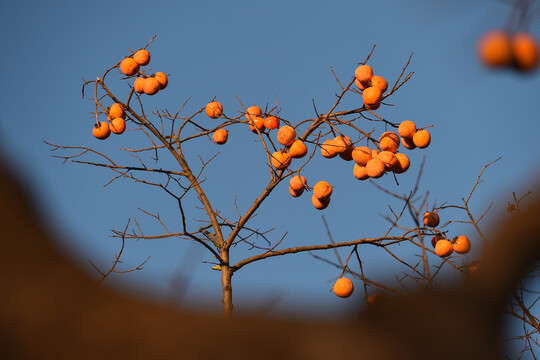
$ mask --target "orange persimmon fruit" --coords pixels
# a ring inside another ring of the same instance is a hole
[[[139,65],[144,66],[149,64],[150,60],[150,52],[145,49],[141,49],[134,53],[133,59],[134,59]]]
[[[355,84],[358,88],[359,90],[363,90],[362,91],[371,86],[371,84],[368,80],[368,82],[361,82],[357,79],[355,77]]]
[[[378,178],[382,177],[385,173],[386,167],[384,163],[381,159],[377,157],[372,159],[367,162],[366,167],[366,171],[369,177],[374,178]]]
[[[326,181],[320,181],[315,184],[315,185],[313,189],[313,196],[319,199],[330,197],[332,193],[332,186]]]
[[[145,78],[141,77],[137,77],[134,82],[134,90],[139,94],[144,92],[144,85]]]
[[[353,175],[359,180],[366,180],[370,177],[369,176],[367,173],[367,171],[366,166],[358,165],[360,164],[355,164],[353,170]]]
[[[381,90],[377,87],[372,86],[365,89],[362,95],[363,101],[366,106],[373,107],[380,105],[383,95]]]
[[[94,136],[98,139],[103,140],[109,137],[111,132],[109,126],[109,124],[105,121],[101,121],[98,126],[97,122],[92,131],[93,136]]]
[[[122,105],[118,103],[115,103],[110,106],[108,115],[110,119],[120,118],[125,119],[126,113],[125,115],[124,109]]]
[[[289,187],[294,190],[297,191],[303,189],[307,186],[307,181],[304,176],[300,175],[296,175],[292,177],[291,178],[289,182]]]
[[[511,40],[509,36],[506,32],[497,30],[492,30],[483,35],[479,40],[477,47],[478,56],[483,63],[488,67],[497,68],[511,65],[513,59],[512,52]]]
[[[359,165],[365,166],[366,165],[368,161],[372,159],[372,153],[370,149],[368,147],[364,146],[359,146],[361,147],[356,147],[352,152],[352,156],[354,161]]]
[[[339,153],[340,158],[341,158],[346,161],[352,161],[353,159],[352,154],[355,148],[353,144],[351,143],[346,149],[346,150],[341,153]]]
[[[300,190],[295,190],[290,187],[289,186],[289,191],[290,195],[294,197],[298,197],[302,195],[305,189],[304,188],[298,189]]]
[[[435,252],[438,256],[442,257],[446,257],[452,254],[454,250],[453,251],[453,246],[451,242],[449,240],[443,239],[437,241],[435,247]]]
[[[396,133],[388,131],[381,134],[379,141],[379,145],[382,151],[387,151],[394,152],[399,148],[400,144],[400,139],[399,137]]]
[[[406,172],[409,169],[410,165],[410,161],[407,155],[406,155],[402,153],[395,153],[395,155],[397,159],[397,163],[393,171],[394,173],[399,174]]]
[[[211,118],[215,119],[220,117],[223,113],[223,107],[221,103],[216,101],[213,101],[208,103],[205,109],[206,114]]]
[[[121,134],[125,131],[126,127],[126,124],[124,119],[120,117],[116,117],[118,118],[113,118],[110,122],[109,127],[111,132],[115,134]]]
[[[460,254],[465,254],[469,252],[471,248],[471,244],[470,241],[467,236],[463,235],[459,235],[454,241],[453,247],[454,251]]]
[[[376,87],[380,89],[382,93],[386,92],[386,91],[388,88],[388,84],[386,79],[380,76],[373,76],[371,80],[371,85],[372,87]]]
[[[292,159],[288,153],[283,151],[277,151],[272,154],[272,166],[277,170],[283,170],[287,168],[290,164]]]
[[[308,151],[307,147],[303,141],[299,139],[297,139],[290,145],[289,152],[290,156],[293,158],[302,158],[306,155]]]
[[[252,120],[250,122],[249,128],[253,133],[257,134],[257,128],[259,132],[263,132],[265,128],[264,123],[265,119],[261,117],[257,116],[253,117],[252,116]]]
[[[281,127],[280,127],[277,133],[277,139],[279,143],[285,146],[288,146],[292,144],[296,138],[296,132],[294,128],[290,126],[286,125]]]
[[[397,164],[398,160],[396,156],[393,152],[387,151],[381,151],[377,156],[378,158],[382,160],[385,166],[387,172],[388,171],[393,171],[395,168]]]
[[[440,222],[440,218],[437,212],[433,211],[429,211],[429,212],[424,213],[423,218],[423,222],[426,226],[430,227],[434,227],[438,226]]]
[[[260,116],[262,115],[262,111],[261,108],[255,105],[253,105],[247,109],[246,116],[247,121],[251,120],[251,117]]]
[[[327,208],[330,202],[330,198],[329,196],[324,198],[319,199],[313,195],[312,198],[312,203],[315,208],[319,210],[323,210],[323,209]]]
[[[354,286],[352,281],[347,278],[343,277],[338,279],[335,283],[333,287],[333,292],[338,296],[344,298],[351,296],[354,290]]]
[[[419,148],[425,148],[429,146],[431,141],[431,136],[429,132],[430,131],[423,129],[425,130],[420,130],[418,131],[414,134],[412,139],[415,146]]]
[[[160,88],[158,89],[162,90],[166,88],[168,84],[168,79],[167,75],[162,72],[156,72],[154,76],[158,81],[160,85]]]
[[[512,37],[511,44],[513,58],[515,67],[522,71],[531,71],[537,68],[539,61],[539,46],[537,40],[529,33],[522,32],[516,34]]]
[[[365,83],[370,82],[373,76],[373,71],[370,65],[361,65],[356,68],[355,73],[355,78],[361,83]]]
[[[413,141],[412,138],[405,138],[401,137],[401,143],[406,149],[411,150],[415,149],[416,147],[416,146]]]
[[[343,135],[339,135],[333,139],[333,145],[334,143],[336,153],[339,154],[345,152],[349,148],[352,143],[350,138],[347,136]]]
[[[415,133],[416,131],[416,127],[415,123],[409,120],[404,120],[406,121],[401,122],[398,128],[398,134],[403,138],[411,139]]]
[[[228,131],[222,128],[215,131],[212,136],[215,143],[216,142],[218,144],[224,144],[227,142],[228,138]]]
[[[275,116],[268,116],[264,121],[264,125],[267,129],[271,130],[279,128],[280,124],[280,119]]]
[[[334,143],[333,139],[326,139],[321,146],[320,150],[323,157],[328,158],[333,158],[337,156],[338,155],[337,150],[337,148]]]
[[[140,66],[133,58],[127,57],[121,61],[120,65],[120,69],[122,73],[123,73],[127,76],[131,76],[136,74],[139,70]]]
[[[431,240],[431,241],[432,246],[435,250],[436,244],[439,240],[442,240],[447,239],[442,235],[438,234],[434,236],[433,236]]]
[[[155,95],[160,89],[160,83],[157,79],[153,77],[149,77],[144,80],[143,86],[143,90],[145,94],[150,95]]]

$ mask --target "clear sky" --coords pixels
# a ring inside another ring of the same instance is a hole
[[[86,258],[104,268],[111,264],[120,241],[110,238],[111,229],[123,229],[130,217],[135,217],[148,234],[161,231],[154,221],[137,208],[160,214],[172,232],[180,229],[174,201],[156,190],[123,179],[103,188],[113,174],[105,169],[75,164],[61,164],[42,140],[64,145],[87,146],[111,155],[119,162],[133,160],[116,148],[137,146],[133,132],[101,142],[91,137],[93,102],[81,98],[82,79],[93,79],[157,35],[150,48],[153,69],[171,74],[168,88],[152,98],[145,98],[147,109],[166,108],[174,112],[191,96],[184,115],[199,109],[215,96],[223,103],[226,113],[233,115],[240,109],[235,94],[246,104],[273,105],[277,98],[282,116],[295,124],[314,115],[313,100],[321,112],[327,112],[339,90],[330,68],[345,82],[350,80],[358,63],[377,45],[369,64],[393,84],[410,54],[414,53],[409,70],[415,72],[411,80],[388,100],[393,106],[382,106],[378,113],[395,123],[411,119],[421,126],[433,125],[431,147],[411,153],[412,168],[400,177],[398,187],[389,175],[377,183],[399,193],[407,193],[413,185],[423,156],[426,162],[420,190],[429,191],[430,202],[458,204],[468,194],[482,166],[502,156],[501,161],[490,167],[473,199],[473,210],[479,215],[493,200],[493,207],[483,226],[489,234],[495,215],[504,211],[512,192],[525,193],[538,173],[540,129],[539,72],[523,76],[511,71],[492,72],[480,66],[474,49],[478,38],[485,31],[503,26],[511,9],[510,1],[283,1],[90,1],[33,1],[3,2],[0,6],[0,27],[4,44],[0,63],[3,73],[0,90],[2,151],[23,175],[52,228],[62,236],[65,250],[95,277]],[[389,214],[388,205],[399,204],[367,182],[358,182],[352,175],[352,163],[317,158],[304,173],[310,184],[325,178],[335,186],[331,205],[323,213],[311,207],[309,195],[293,200],[283,182],[249,225],[262,229],[275,229],[270,236],[275,243],[287,232],[283,247],[329,242],[320,216],[324,215],[336,242],[381,235],[388,226],[380,214]],[[265,306],[276,306],[275,312],[334,316],[362,301],[361,290],[345,301],[328,292],[340,270],[304,254],[285,256],[250,265],[233,276],[233,287],[236,310],[252,311]],[[151,255],[143,271],[117,276],[105,281],[113,287],[146,288],[149,295],[201,304],[214,311],[221,311],[220,274],[202,262],[214,260],[197,246],[176,239],[127,243],[121,269],[132,267]],[[231,131],[228,144],[220,147],[204,140],[188,146],[191,161],[221,152],[207,169],[206,189],[216,207],[234,218],[234,195],[244,211],[266,185],[268,173],[262,149],[248,130]],[[399,268],[376,248],[361,248],[367,276],[383,281]],[[451,234],[470,233],[474,246],[481,241],[470,226],[456,224]],[[124,99],[129,89],[113,74],[109,80]],[[531,14],[529,30],[540,37],[537,6]],[[361,107],[360,97],[349,94],[340,108]],[[362,122],[360,126],[367,130],[385,131],[382,123]],[[178,277],[189,280],[179,295],[171,285]],[[255,253],[233,249],[233,261]],[[190,207],[188,218],[197,217],[200,211]],[[319,254],[335,262],[333,251]],[[217,122],[201,115],[198,122]],[[448,212],[441,217],[459,216]]]

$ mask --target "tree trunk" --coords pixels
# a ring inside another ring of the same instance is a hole
[[[222,300],[224,315],[229,318],[232,317],[233,312],[232,293],[232,288],[231,281],[233,272],[229,265],[229,255],[228,250],[222,250],[221,255],[223,262],[221,266],[222,274],[222,291],[223,295]]]

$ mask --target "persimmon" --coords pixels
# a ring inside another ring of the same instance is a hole
[[[150,52],[145,49],[141,49],[134,53],[133,59],[134,59],[139,65],[144,66],[149,64],[150,60]]]
[[[433,211],[428,212],[424,213],[423,218],[423,222],[426,226],[430,227],[434,227],[438,226],[440,222],[440,218],[437,212]]]
[[[435,252],[438,256],[442,257],[446,257],[452,254],[454,250],[452,244],[449,240],[444,239],[436,242],[435,248]]]
[[[296,138],[296,132],[294,128],[290,126],[286,125],[281,127],[280,127],[277,134],[277,139],[279,143],[285,146],[288,146],[292,144]]]
[[[125,131],[126,127],[126,124],[124,119],[120,117],[116,117],[118,118],[114,118],[111,120],[109,125],[110,131],[116,134],[121,134]]]
[[[431,136],[429,132],[430,131],[423,129],[425,130],[420,130],[418,131],[414,134],[412,139],[415,146],[419,148],[425,148],[429,146],[431,141]]]
[[[537,68],[539,61],[539,48],[537,40],[529,33],[522,32],[516,34],[512,37],[511,44],[513,58],[515,67],[522,71],[531,71]]]
[[[144,85],[145,78],[141,77],[137,77],[134,82],[134,90],[139,94],[144,92]]]
[[[312,198],[312,203],[315,208],[319,210],[323,210],[323,209],[327,208],[330,202],[330,197],[327,197],[319,199],[317,198],[313,195]]]
[[[250,121],[252,116],[260,116],[262,115],[262,111],[261,108],[255,105],[253,105],[247,109],[246,116],[246,118],[249,122],[249,119]]]
[[[298,189],[300,190],[295,190],[290,187],[289,186],[289,191],[290,195],[294,197],[298,197],[302,195],[305,189],[304,188]]]
[[[280,121],[278,117],[274,116],[268,116],[264,121],[264,125],[267,129],[271,130],[279,128],[280,124]]]
[[[334,143],[336,153],[339,154],[345,152],[349,147],[352,143],[350,138],[348,136],[340,135],[333,139],[333,145]]]
[[[127,76],[131,76],[136,74],[139,70],[140,66],[133,58],[127,57],[126,58],[122,60],[120,64],[120,68],[121,72],[125,74]]]
[[[303,141],[299,139],[296,139],[290,146],[289,150],[289,154],[290,154],[292,158],[302,158],[306,155],[308,151],[307,147]]]
[[[125,119],[126,113],[125,115],[124,109],[122,105],[118,103],[113,103],[109,109],[109,114],[110,119],[120,118]]]
[[[326,181],[320,181],[315,184],[315,185],[313,189],[313,196],[319,199],[330,197],[332,193],[332,186]]]
[[[401,143],[406,149],[411,150],[415,149],[416,147],[416,146],[413,141],[412,138],[405,138],[401,137]]]
[[[373,71],[370,65],[361,65],[355,69],[355,77],[358,81],[362,83],[366,83],[370,81],[372,79],[373,75]]]
[[[167,75],[162,72],[159,72],[155,73],[154,77],[159,81],[160,87],[159,89],[162,90],[166,88],[168,84],[168,79]]]
[[[397,164],[398,160],[396,156],[393,152],[387,151],[381,151],[377,156],[378,158],[382,160],[384,164],[387,171],[393,171],[395,168]]]
[[[376,87],[380,89],[382,93],[386,92],[388,88],[388,84],[386,79],[380,76],[373,76],[371,80],[371,85],[372,87]]]
[[[371,86],[371,84],[368,80],[368,82],[361,82],[357,79],[355,77],[355,84],[358,88],[359,90],[363,90],[362,91]]]
[[[223,107],[221,103],[216,101],[213,101],[208,103],[205,109],[207,115],[211,118],[215,119],[220,117],[223,113]]]
[[[401,153],[395,153],[395,155],[397,159],[397,163],[394,169],[393,168],[394,173],[399,174],[406,172],[409,169],[410,165],[410,161],[408,157],[405,154]]]
[[[145,94],[149,95],[153,95],[157,93],[160,89],[160,85],[159,81],[155,78],[153,77],[149,77],[144,80],[143,86],[143,90]]]
[[[226,143],[228,139],[228,131],[225,129],[222,128],[215,131],[212,136],[213,139],[216,143],[221,145]]]
[[[351,296],[354,290],[354,286],[352,281],[347,278],[343,277],[338,279],[335,283],[333,287],[333,292],[338,296],[344,298]]]
[[[411,139],[415,133],[416,131],[416,127],[415,123],[409,120],[404,120],[406,121],[401,122],[398,128],[398,134],[403,138]]]
[[[352,152],[352,157],[356,164],[364,166],[366,165],[368,161],[372,159],[372,154],[371,149],[365,146],[359,146],[361,147],[356,147]]]
[[[479,58],[487,67],[498,68],[511,65],[513,59],[512,52],[511,40],[508,34],[503,31],[494,30],[488,32],[481,37],[478,43],[477,48]]]
[[[436,244],[439,240],[442,240],[447,239],[442,235],[438,234],[434,236],[433,236],[431,240],[431,241],[432,246],[435,250]]]
[[[259,132],[263,132],[265,127],[264,124],[265,119],[261,117],[257,116],[256,117],[252,117],[252,119],[249,126],[250,130],[254,133],[257,134],[257,130],[258,128]]]
[[[377,87],[372,86],[365,89],[362,95],[363,101],[366,106],[377,106],[381,102],[383,95],[381,90]]]
[[[367,171],[366,166],[358,165],[360,164],[355,164],[353,170],[353,175],[359,180],[366,180],[370,177],[369,176],[367,173]]]
[[[111,132],[109,126],[109,124],[105,121],[101,121],[98,126],[97,122],[93,127],[92,134],[98,139],[103,140],[109,137]]]
[[[372,159],[367,162],[366,167],[366,171],[369,177],[374,178],[378,178],[382,177],[385,173],[386,167],[384,163],[381,159],[377,157]]]
[[[333,158],[337,156],[338,155],[337,150],[337,148],[334,143],[333,139],[326,139],[321,146],[320,150],[323,157],[328,158]]]
[[[400,144],[400,139],[399,137],[396,133],[388,131],[381,134],[379,141],[379,147],[380,147],[382,151],[387,151],[394,152],[399,148]]]
[[[379,153],[380,152],[376,149],[372,149],[371,152],[372,159],[373,158],[377,158],[377,157]]]
[[[283,151],[277,151],[272,154],[272,159],[271,159],[273,167],[278,170],[283,170],[287,168],[290,164],[292,159],[288,153]]]
[[[465,254],[469,252],[471,248],[471,244],[470,241],[467,236],[463,235],[459,235],[455,240],[453,246],[454,251],[460,254]]]
[[[307,185],[307,181],[304,176],[300,175],[296,175],[292,177],[291,178],[289,182],[289,187],[294,190],[297,191],[301,189],[304,189]]]

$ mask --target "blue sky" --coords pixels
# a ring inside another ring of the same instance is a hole
[[[492,209],[483,226],[489,234],[496,215],[503,212],[512,192],[525,193],[537,176],[540,102],[538,98],[539,72],[523,76],[511,71],[492,72],[481,67],[474,49],[479,35],[490,29],[503,27],[512,6],[502,1],[416,1],[293,1],[212,1],[190,2],[179,1],[5,2],[0,5],[0,25],[4,48],[0,63],[4,71],[0,95],[3,110],[0,124],[3,153],[25,178],[51,228],[63,237],[62,246],[89,274],[96,275],[85,260],[90,259],[102,267],[110,266],[120,242],[110,238],[111,229],[123,229],[130,217],[136,217],[148,234],[160,231],[155,222],[137,208],[161,215],[171,229],[178,229],[176,204],[164,194],[124,179],[103,188],[113,174],[100,168],[60,162],[42,140],[64,145],[89,146],[124,161],[133,161],[116,148],[132,146],[137,137],[130,133],[101,142],[91,137],[93,102],[81,98],[82,79],[93,79],[157,35],[150,48],[153,69],[171,74],[168,88],[145,102],[148,109],[167,108],[174,112],[191,96],[184,114],[198,110],[216,95],[229,115],[240,110],[236,95],[246,104],[274,105],[276,97],[283,117],[295,124],[314,115],[313,100],[322,113],[327,111],[339,89],[330,69],[346,82],[376,44],[370,65],[393,84],[410,54],[414,53],[409,70],[415,72],[411,80],[388,100],[394,107],[381,107],[378,113],[395,123],[411,119],[421,126],[433,125],[431,147],[411,153],[411,170],[401,176],[398,187],[388,175],[377,183],[399,193],[407,193],[413,185],[423,156],[426,162],[420,189],[430,192],[430,202],[458,204],[467,195],[483,165],[499,157],[503,158],[489,169],[473,200],[473,210],[479,214],[493,201]],[[284,247],[329,242],[320,215],[325,216],[336,242],[380,235],[388,226],[379,214],[388,214],[388,205],[400,206],[369,183],[353,179],[351,163],[317,158],[304,173],[312,186],[317,179],[327,179],[335,186],[330,207],[322,213],[312,208],[308,195],[293,200],[283,182],[258,212],[251,226],[273,230],[272,241],[277,241],[287,232]],[[339,270],[304,254],[275,258],[246,267],[235,275],[233,285],[236,309],[250,312],[269,305],[281,314],[337,316],[362,301],[361,290],[345,301],[328,292]],[[205,305],[210,311],[221,311],[220,275],[203,262],[213,260],[196,245],[176,240],[129,242],[126,247],[123,268],[134,266],[151,256],[143,271],[113,277],[106,282],[111,286],[143,291],[149,296]],[[249,131],[231,132],[228,144],[222,147],[203,141],[188,146],[191,161],[221,152],[208,169],[205,187],[214,204],[226,214],[235,215],[233,204],[236,191],[239,207],[245,209],[267,184],[264,154]],[[367,276],[380,280],[392,278],[398,267],[377,249],[360,248]],[[474,245],[481,242],[468,225],[453,225],[451,234],[470,233]],[[190,280],[179,296],[170,285],[177,276]],[[360,107],[361,99],[349,94],[341,108]],[[113,88],[125,97],[129,88],[111,75]],[[540,35],[538,16],[532,14],[529,32]],[[384,132],[382,124],[366,122],[364,128]],[[254,254],[239,250],[234,260]],[[336,260],[332,252],[317,254]],[[200,122],[217,121],[201,115]],[[191,208],[191,218],[199,211]]]

